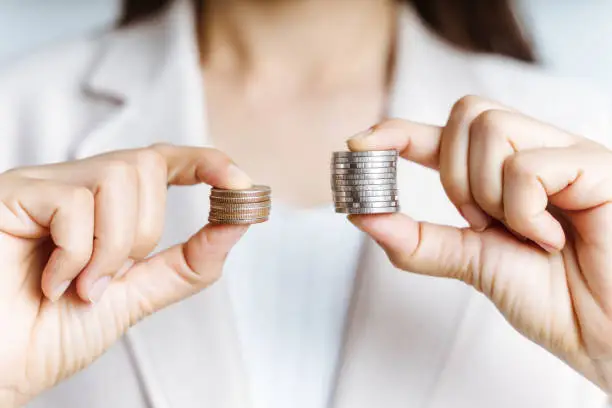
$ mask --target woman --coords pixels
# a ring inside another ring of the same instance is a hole
[[[504,1],[473,2],[415,1],[413,5],[392,1],[219,1],[157,1],[127,1],[121,27],[32,57],[3,74],[0,84],[2,151],[0,185],[0,253],[6,268],[0,276],[0,406],[46,407],[205,407],[224,408],[263,407],[602,407],[612,386],[610,289],[612,164],[608,143],[607,109],[596,95],[543,75],[525,62],[533,58]],[[349,220],[374,239],[369,240],[329,208],[328,163],[330,151],[343,149],[345,135],[354,134],[387,116],[395,117],[349,140],[352,150],[399,149],[406,160],[400,170],[401,201],[406,214],[354,217]],[[207,215],[206,188],[166,189],[167,185],[209,184],[225,188],[247,188],[253,180],[273,186],[274,219],[245,233],[244,227],[202,226]]]

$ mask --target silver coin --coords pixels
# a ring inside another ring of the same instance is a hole
[[[334,191],[334,197],[337,198],[350,197],[355,198],[366,197],[370,197],[398,195],[398,189],[389,189],[387,190],[363,191],[362,190],[350,191]]]
[[[347,157],[341,157],[335,158],[330,162],[333,164],[339,164],[362,163],[397,163],[397,157],[391,156],[376,156],[368,157],[362,156],[364,157],[355,157],[351,158]]]
[[[399,202],[392,200],[390,201],[368,202],[339,203],[337,201],[334,206],[337,208],[379,208],[394,207],[399,206]]]
[[[397,183],[392,182],[392,183],[372,185],[339,185],[333,186],[333,192],[353,192],[376,191],[382,191],[397,190]]]
[[[333,180],[332,184],[334,188],[342,186],[356,186],[379,185],[395,185],[396,183],[395,177],[392,179],[388,178],[383,179],[352,179],[342,180],[344,179],[337,180],[339,179]]]
[[[384,195],[380,196],[372,196],[358,197],[348,196],[338,197],[334,197],[334,203],[358,203],[375,202],[379,202],[396,201],[399,199],[397,195]]]
[[[396,179],[398,175],[394,172],[392,173],[358,173],[336,174],[330,174],[332,180],[351,180],[355,179],[357,180],[361,179],[365,180],[372,179],[385,179],[383,178]]]
[[[331,158],[331,162],[349,160],[347,161],[359,160],[363,160],[363,159],[376,161],[377,160],[397,161],[399,157],[398,153],[388,154],[361,154],[351,153],[349,154],[341,155],[333,154]],[[360,153],[365,153],[363,152],[357,152]]]
[[[365,162],[349,163],[332,163],[332,169],[367,169],[390,168],[396,168],[396,161],[386,161],[384,162]]]
[[[270,187],[263,185],[255,185],[250,188],[239,190],[231,190],[215,188],[212,188],[210,192],[211,197],[240,197],[263,196],[268,196],[272,193]]]
[[[335,208],[335,213],[350,214],[375,214],[392,213],[396,213],[400,211],[400,207],[398,205],[397,207],[375,208]]]
[[[331,168],[331,175],[355,174],[364,174],[368,175],[379,174],[394,174],[398,173],[395,167],[387,167],[385,168],[380,168],[358,169],[341,169]]]
[[[383,150],[381,151],[371,151],[349,152],[345,151],[339,152],[333,152],[333,158],[340,157],[350,157],[348,158],[357,157],[367,157],[390,156],[398,156],[398,150]]]
[[[331,177],[332,180],[366,180],[387,179],[396,179],[397,177],[395,173],[376,173],[372,174],[366,173],[361,173],[357,174],[332,174]]]
[[[348,182],[357,182],[355,185],[366,184],[365,182],[370,181],[382,181],[388,184],[393,184],[397,182],[397,177],[393,176],[387,176],[379,177],[382,175],[376,175],[377,177],[372,176],[360,177],[351,177],[351,175],[346,175],[349,177],[343,177],[331,175],[330,181],[332,186],[349,185],[351,184]]]

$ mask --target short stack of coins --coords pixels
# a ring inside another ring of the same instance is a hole
[[[248,189],[238,190],[231,190],[212,188],[210,194],[210,205],[209,222],[217,224],[255,224],[268,221],[271,209],[271,190],[268,186],[256,185]]]
[[[397,170],[398,152],[394,150],[387,150],[383,151],[351,152],[333,152],[331,168],[331,183],[336,213],[347,214],[371,214],[394,213],[400,211],[397,186]]]

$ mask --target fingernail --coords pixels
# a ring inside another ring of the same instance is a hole
[[[542,242],[538,242],[538,245],[546,251],[552,254],[552,253],[556,253],[560,250],[552,245]]]
[[[50,301],[54,302],[58,300],[59,300],[66,291],[70,285],[72,281],[68,280],[57,285],[53,291]]]
[[[357,140],[366,138],[374,133],[374,131],[376,128],[376,126],[373,126],[368,129],[364,131],[358,133],[350,137],[349,140]]]
[[[479,208],[472,204],[467,204],[460,207],[460,212],[462,215],[474,230],[479,232],[484,231],[487,227],[489,223],[489,217],[484,213]]]
[[[104,276],[96,281],[90,288],[88,297],[91,303],[96,303],[100,301],[104,293],[110,284],[111,278],[110,276]]]
[[[250,177],[242,170],[237,166],[235,164],[231,164],[228,169],[228,174],[232,184],[242,186],[246,189],[252,185],[252,181]]]

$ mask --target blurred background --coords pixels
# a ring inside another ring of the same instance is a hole
[[[517,0],[517,9],[533,36],[536,47],[543,63],[546,67],[563,75],[588,79],[604,90],[612,97],[612,6],[612,0]],[[86,31],[104,27],[112,22],[118,10],[119,0],[0,0],[0,65],[8,63],[14,58],[44,45],[62,40]]]

